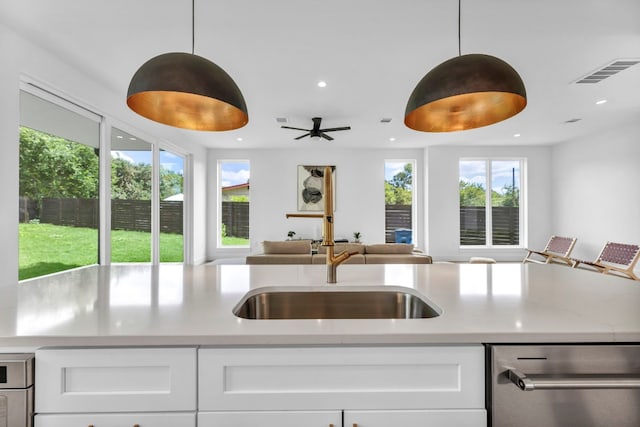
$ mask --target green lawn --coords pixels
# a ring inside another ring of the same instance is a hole
[[[19,280],[26,279],[82,266],[98,263],[98,233],[96,229],[60,226],[48,224],[19,224]],[[152,234],[143,232],[121,231],[112,231],[112,262],[149,262],[151,258],[150,240]],[[160,262],[183,262],[183,235],[160,233]]]
[[[242,238],[238,237],[226,236],[222,238],[222,246],[249,246],[249,239]]]

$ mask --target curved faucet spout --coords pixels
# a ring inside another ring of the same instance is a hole
[[[350,252],[344,251],[335,256],[334,249],[335,245],[334,234],[333,201],[333,193],[332,170],[332,166],[325,166],[323,173],[324,177],[323,183],[324,185],[324,192],[323,196],[324,202],[324,214],[286,214],[287,218],[323,218],[323,238],[322,245],[327,247],[326,261],[327,269],[327,283],[337,283],[336,270],[337,272],[337,266],[344,262],[358,252]]]

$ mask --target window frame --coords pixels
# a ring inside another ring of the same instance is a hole
[[[526,247],[525,243],[526,235],[526,221],[525,223],[527,202],[526,179],[527,158],[518,156],[493,156],[489,157],[460,157],[458,160],[458,183],[460,180],[460,166],[461,162],[484,162],[485,166],[485,243],[484,245],[461,245],[461,231],[460,222],[458,219],[458,246],[460,250],[471,249],[518,249]],[[493,245],[493,239],[492,186],[493,171],[492,162],[511,161],[519,163],[519,175],[518,186],[519,192],[518,205],[519,209],[518,213],[519,217],[518,241],[518,245]],[[460,203],[460,191],[458,186],[458,216],[461,208]]]
[[[417,193],[418,189],[417,182],[417,173],[416,175],[418,164],[417,159],[403,158],[394,158],[392,159],[384,159],[383,167],[384,167],[385,172],[387,163],[402,163],[406,164],[409,163],[412,165],[411,186],[411,230],[412,244],[417,248],[419,244],[418,220]],[[385,205],[385,211],[384,232],[386,235],[386,202]],[[384,176],[383,186],[386,181],[387,181],[386,176]]]

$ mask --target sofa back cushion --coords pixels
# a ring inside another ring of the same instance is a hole
[[[370,254],[412,254],[413,250],[413,245],[405,243],[388,243],[384,244],[365,245],[365,253]]]
[[[350,253],[355,252],[359,254],[365,254],[365,249],[364,245],[356,243],[336,243],[334,247],[334,252],[336,255],[344,251],[346,251]],[[327,247],[319,245],[318,250],[318,254],[327,254]]]
[[[263,241],[263,248],[264,254],[311,254],[311,240],[293,240],[291,241]]]

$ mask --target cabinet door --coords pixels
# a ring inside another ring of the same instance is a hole
[[[198,413],[198,427],[342,427],[342,415],[341,411],[260,411],[258,412],[202,412]]]
[[[89,426],[98,427],[131,427],[135,426],[144,427],[196,427],[196,418],[195,413],[158,413],[152,414],[130,413],[123,413],[121,414],[56,414],[36,415],[34,421],[34,427],[85,427]]]
[[[344,411],[344,427],[388,427],[392,426],[405,427],[423,427],[427,426],[450,427],[486,427],[487,423],[486,410],[459,410],[426,410],[404,411]]]
[[[196,348],[111,348],[109,349],[44,349],[36,352],[36,385],[35,404],[36,412],[41,413],[119,412],[192,411],[196,410]]]
[[[484,348],[479,346],[356,347],[219,348],[199,349],[199,409],[208,411],[281,410],[379,409],[425,409],[484,408]]]

